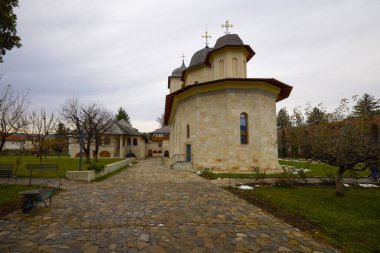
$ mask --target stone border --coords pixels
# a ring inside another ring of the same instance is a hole
[[[129,158],[118,162],[106,165],[105,166],[103,171],[99,173],[97,173],[93,170],[81,171],[66,171],[65,176],[68,179],[83,181],[90,182],[100,177],[104,176],[121,168],[131,163],[136,159],[134,158]]]

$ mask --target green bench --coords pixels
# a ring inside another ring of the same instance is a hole
[[[31,185],[31,181],[33,176],[33,172],[35,175],[36,171],[38,173],[44,177],[45,177],[46,173],[50,173],[53,172],[57,174],[59,170],[59,165],[57,164],[26,164],[26,171],[28,172],[29,178],[29,185]],[[60,173],[60,183],[61,181],[61,177],[62,175]]]
[[[16,178],[17,180],[17,177],[14,171],[14,164],[0,164],[0,178],[7,178],[7,184],[9,183],[9,179],[12,178]]]

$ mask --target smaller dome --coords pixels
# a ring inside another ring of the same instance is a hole
[[[206,47],[196,52],[192,57],[190,63],[189,68],[192,67],[197,66],[203,64],[206,58],[208,52],[209,52],[213,50],[213,48],[209,48],[207,45]]]
[[[183,61],[181,66],[178,68],[174,69],[171,76],[176,77],[181,77],[182,73],[186,68],[185,63],[184,65],[184,61]]]
[[[214,49],[223,48],[221,47],[228,46],[244,46],[244,44],[243,42],[237,34],[227,34],[217,39]]]

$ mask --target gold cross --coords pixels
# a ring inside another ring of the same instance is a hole
[[[207,26],[206,28],[205,35],[202,35],[202,38],[205,38],[206,42],[205,43],[207,48],[208,46],[208,39],[211,38],[211,35],[208,35]]]
[[[230,34],[229,30],[228,29],[233,27],[233,24],[229,23],[229,22],[227,19],[225,24],[222,24],[222,28],[226,28],[225,34]]]

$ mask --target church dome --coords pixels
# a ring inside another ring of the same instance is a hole
[[[216,42],[215,47],[214,45],[214,50],[220,48],[227,46],[244,46],[244,44],[243,42],[237,34],[227,34],[219,38]]]
[[[184,65],[184,61],[183,61],[181,66],[180,67],[175,69],[172,71],[172,75],[170,76],[177,77],[181,77],[182,73],[186,68],[185,63]]]
[[[197,66],[203,64],[206,58],[208,52],[209,52],[213,50],[213,48],[209,48],[207,45],[206,47],[196,52],[192,57],[190,63],[189,68],[192,67]]]

